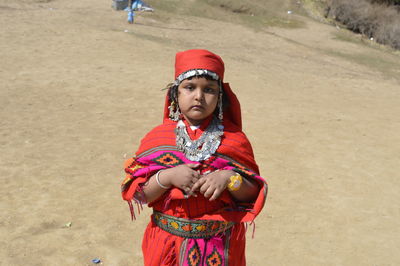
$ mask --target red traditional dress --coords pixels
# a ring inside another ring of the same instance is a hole
[[[248,203],[237,203],[226,189],[217,200],[210,201],[200,193],[195,197],[188,197],[179,189],[173,187],[155,201],[148,204],[154,212],[144,234],[142,245],[145,265],[245,265],[245,224],[253,221],[264,205],[267,192],[267,184],[260,176],[250,143],[241,129],[241,121],[240,104],[227,83],[223,83],[223,91],[228,97],[230,105],[224,112],[224,130],[220,145],[215,153],[206,160],[197,162],[187,159],[184,153],[177,149],[175,130],[177,123],[168,118],[168,107],[170,103],[167,96],[164,111],[164,122],[149,132],[142,140],[135,157],[126,161],[125,168],[127,175],[122,185],[122,193],[123,199],[128,201],[133,217],[134,215],[132,200],[140,205],[144,200],[141,191],[142,187],[150,177],[160,170],[188,163],[200,163],[199,169],[202,175],[219,170],[233,170],[246,178],[256,180],[259,188],[258,196],[254,202]],[[177,54],[175,78],[185,71],[192,69],[207,69],[218,74],[222,81],[224,68],[222,60],[216,55],[204,50],[190,50]],[[199,129],[193,131],[185,121],[188,134],[192,140],[199,138],[207,128],[212,118],[204,120]]]

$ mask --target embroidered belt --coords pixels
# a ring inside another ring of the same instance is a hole
[[[211,220],[192,220],[181,218],[176,217],[168,215],[155,211],[154,210],[152,218],[155,224],[162,229],[174,235],[186,238],[206,238],[214,236],[219,233],[223,232],[230,228],[236,223],[230,222]]]

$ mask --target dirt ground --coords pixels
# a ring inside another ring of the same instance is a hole
[[[119,185],[123,178],[123,163],[136,149],[141,137],[161,120],[164,91],[159,90],[173,79],[174,54],[178,51],[193,48],[205,48],[220,54],[226,63],[226,77],[242,103],[244,129],[253,145],[257,161],[270,186],[269,197],[264,210],[257,220],[254,240],[248,231],[247,252],[248,265],[368,265],[375,266],[400,265],[399,247],[400,243],[400,57],[397,53],[352,36],[341,29],[295,14],[288,15],[304,23],[302,27],[292,29],[268,27],[255,29],[235,23],[180,14],[175,15],[159,12],[139,15],[135,25],[126,24],[126,13],[111,10],[111,1],[79,0],[59,1],[43,0],[0,0],[0,178],[1,182],[0,265],[91,265],[92,258],[100,258],[103,265],[142,265],[140,244],[144,228],[149,219],[149,209],[131,222],[127,204],[121,200]]]

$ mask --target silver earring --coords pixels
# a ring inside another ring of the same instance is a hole
[[[222,99],[223,97],[222,90],[220,90],[218,104],[219,112],[218,117],[221,122],[222,122],[223,118],[223,104]]]
[[[176,101],[172,101],[169,107],[168,106],[169,112],[169,118],[174,121],[178,121],[180,117],[180,111],[179,106],[174,102]]]

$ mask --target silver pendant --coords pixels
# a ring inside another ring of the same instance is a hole
[[[176,139],[176,145],[179,151],[183,152],[188,159],[192,161],[202,161],[208,159],[211,155],[215,153],[219,146],[221,142],[221,137],[223,134],[223,127],[215,116],[209,126],[197,140],[191,140],[187,132],[186,127],[183,121],[179,120],[175,129]]]

